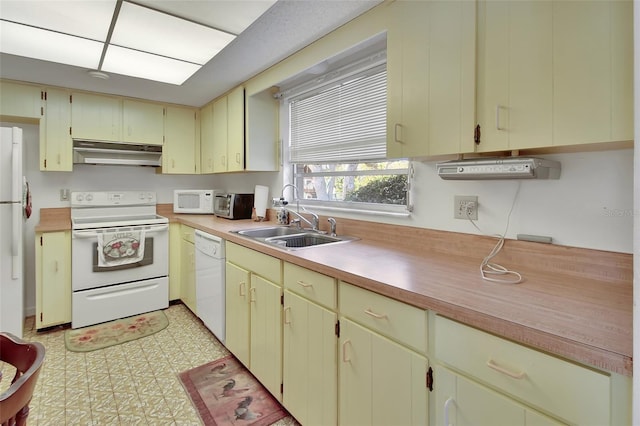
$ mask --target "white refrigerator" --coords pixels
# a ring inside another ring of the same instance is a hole
[[[0,331],[9,332],[19,337],[23,337],[24,310],[23,303],[24,292],[23,279],[24,274],[23,251],[23,237],[24,209],[26,198],[24,178],[22,174],[23,168],[22,150],[23,146],[22,129],[17,127],[2,127],[0,135]]]

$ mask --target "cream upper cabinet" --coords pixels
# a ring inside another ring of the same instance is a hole
[[[200,167],[201,173],[213,173],[214,169],[214,133],[213,110],[213,101],[200,109]]]
[[[213,172],[218,173],[227,171],[227,144],[228,132],[227,119],[228,115],[227,100],[226,96],[216,100],[213,105]]]
[[[72,140],[70,132],[71,126],[71,115],[70,92],[64,89],[47,88],[44,92],[44,116],[40,123],[40,170],[45,171],[72,171],[73,165],[72,150],[73,152]]]
[[[238,87],[223,97],[216,99],[213,103],[212,134],[212,147],[213,167],[213,173],[240,171],[244,170],[245,135],[244,130],[244,87]]]
[[[387,41],[388,102],[387,115],[387,156],[391,158],[421,157],[473,151],[473,131],[475,120],[475,2],[454,0],[446,2],[430,1],[418,2],[396,2],[388,9],[391,13]]]
[[[274,98],[271,90],[266,90],[252,95],[246,94],[245,117],[245,146],[244,157],[246,170],[255,171],[278,171],[280,156],[279,113],[279,101]]]
[[[629,140],[633,140],[632,1],[575,2],[534,0],[518,1],[483,1],[478,2],[478,65],[477,116],[480,129],[480,141],[476,151],[483,152]]]
[[[244,163],[245,149],[245,95],[243,87],[238,87],[227,95],[227,171],[242,171],[245,167]]]
[[[60,231],[56,232],[36,233],[35,250],[36,278],[36,328],[38,329],[71,322],[71,238],[70,231]]]
[[[40,87],[36,86],[2,81],[0,84],[0,115],[9,118],[29,118],[40,119],[42,115],[41,104],[43,93]]]
[[[122,141],[141,144],[158,145],[163,145],[164,127],[164,107],[160,104],[127,99],[123,99],[122,104],[123,124]]]
[[[78,139],[110,141],[121,141],[122,137],[122,99],[115,97],[75,92],[72,95],[71,111],[72,137]]]
[[[198,112],[195,108],[171,106],[167,106],[166,110],[164,126],[163,162],[162,171],[165,174],[195,174],[199,169],[199,146],[198,137],[199,133]]]

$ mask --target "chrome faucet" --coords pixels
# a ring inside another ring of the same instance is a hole
[[[330,226],[330,236],[334,236],[333,237],[337,236],[336,229],[336,220],[332,217],[330,217],[326,220],[329,222]]]
[[[295,189],[296,208],[296,212],[299,213],[300,210],[299,205],[299,192],[297,186],[293,184],[285,184],[282,189],[281,197],[280,199],[284,201],[285,201],[284,194],[284,192],[287,187],[291,187]]]
[[[291,209],[286,209],[291,213],[297,216],[297,219],[292,220],[292,223],[296,223],[301,230],[301,226],[300,222],[303,221],[310,226],[312,230],[317,231],[319,230],[319,219],[318,215],[305,209],[305,213],[306,213],[312,216],[312,220],[310,221],[302,215],[302,214]]]

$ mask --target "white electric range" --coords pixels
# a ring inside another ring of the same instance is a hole
[[[168,287],[168,218],[156,215],[156,193],[147,191],[86,191],[71,193],[72,252],[72,328],[82,327],[168,307],[169,292]]]

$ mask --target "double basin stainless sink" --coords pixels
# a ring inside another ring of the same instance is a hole
[[[341,243],[356,240],[357,238],[346,236],[331,236],[323,232],[282,225],[284,226],[276,226],[246,229],[245,230],[231,231],[240,235],[259,241],[274,245],[287,250],[294,250],[321,245]]]

